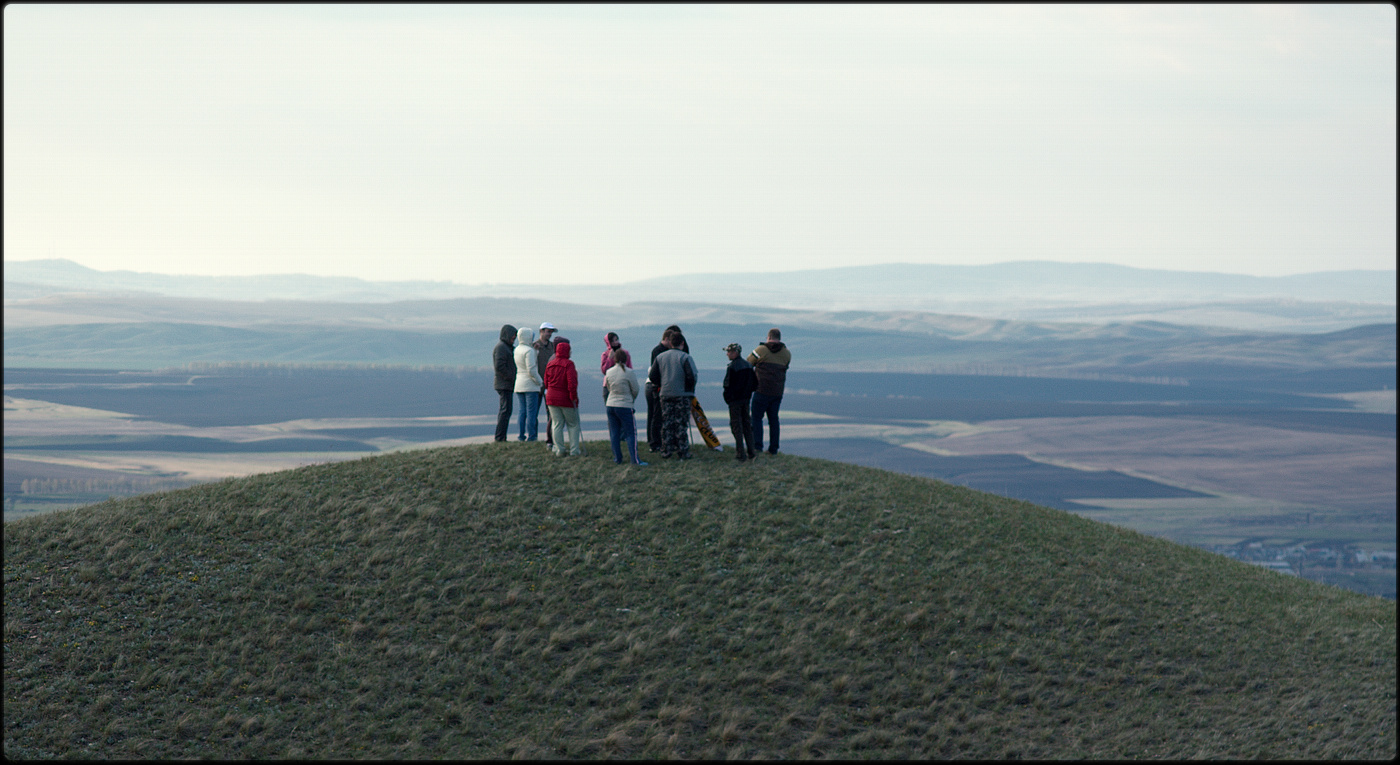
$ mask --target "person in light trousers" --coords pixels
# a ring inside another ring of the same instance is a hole
[[[555,343],[555,352],[545,371],[546,401],[553,431],[554,451],[560,456],[582,456],[581,427],[578,411],[578,380],[576,367],[570,358],[571,346],[567,341],[561,339]],[[569,437],[565,441],[565,428]]]

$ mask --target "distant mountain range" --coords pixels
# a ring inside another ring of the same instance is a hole
[[[738,290],[766,289],[800,293],[839,293],[851,300],[901,301],[918,292],[930,299],[969,301],[987,299],[1102,303],[1109,296],[1112,302],[1156,302],[1278,299],[1396,304],[1396,271],[1335,271],[1280,277],[1142,269],[1110,264],[1023,261],[974,266],[912,264],[889,264],[797,271],[775,274],[701,274],[643,280],[632,284],[645,289],[728,287]]]
[[[1114,265],[1028,261],[979,266],[890,264],[772,273],[717,273],[655,278],[614,285],[486,284],[470,285],[441,281],[372,282],[356,278],[289,275],[214,277],[94,270],[67,260],[6,261],[4,293],[7,306],[65,292],[143,293],[168,297],[244,301],[317,301],[360,304],[495,297],[614,307],[631,302],[704,301],[717,307],[746,306],[800,310],[941,312],[986,318],[1102,323],[1146,320],[1269,331],[1334,331],[1361,325],[1396,321],[1396,271],[1337,271],[1281,277],[1140,269]]]
[[[888,265],[772,274],[708,274],[642,281],[607,289],[607,301],[600,287],[520,287],[521,298],[502,286],[470,286],[439,282],[370,282],[357,279],[303,276],[205,277],[94,271],[66,260],[6,263],[4,326],[5,367],[161,368],[193,362],[315,362],[458,366],[482,364],[504,323],[529,327],[547,319],[590,350],[606,330],[618,330],[634,348],[648,348],[666,324],[680,323],[696,348],[713,350],[705,363],[723,359],[717,348],[732,341],[758,342],[769,327],[780,326],[805,345],[803,359],[812,369],[1000,374],[1127,376],[1135,379],[1194,380],[1280,372],[1316,374],[1333,369],[1381,377],[1345,390],[1379,389],[1393,383],[1395,364],[1394,272],[1340,272],[1274,279],[1216,274],[1189,274],[1098,265],[1029,263],[974,267]],[[964,301],[960,312],[901,307],[922,290]],[[1351,291],[1378,302],[1325,300]],[[505,295],[452,295],[452,292],[495,291]],[[1198,299],[1172,302],[1194,291]]]
[[[230,276],[175,275],[121,270],[99,271],[65,259],[44,259],[28,261],[4,261],[5,300],[38,297],[61,291],[141,292],[176,297],[240,300],[332,300],[348,302],[378,302],[465,297],[463,286],[444,281],[372,282],[352,277],[331,277],[297,274]]]

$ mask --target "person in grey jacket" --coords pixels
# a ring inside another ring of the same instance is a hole
[[[517,327],[507,324],[501,328],[499,341],[493,349],[493,361],[495,376],[494,388],[498,392],[500,399],[497,424],[495,432],[495,441],[500,442],[506,441],[513,409],[513,401],[517,372],[512,345],[517,335]]]
[[[698,371],[693,358],[680,348],[685,346],[685,340],[681,332],[673,332],[662,338],[667,350],[657,355],[650,368],[648,378],[656,388],[661,403],[662,457],[667,458],[674,454],[681,459],[690,459],[688,426]]]

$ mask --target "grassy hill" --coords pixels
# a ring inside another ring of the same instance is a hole
[[[549,458],[538,444],[511,443],[399,453],[142,496],[7,524],[4,536],[5,753],[7,757],[820,757],[1134,757],[1393,758],[1396,753],[1396,604],[1288,577],[1064,513],[936,482],[838,463],[783,456],[740,466],[724,453],[636,468],[615,467],[599,442],[582,458]]]

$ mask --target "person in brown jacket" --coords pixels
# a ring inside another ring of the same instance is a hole
[[[763,416],[768,417],[771,438],[767,452],[771,455],[777,454],[779,447],[779,409],[784,391],[786,374],[791,361],[791,353],[781,340],[780,328],[773,328],[768,331],[767,340],[748,355],[746,359],[753,367],[758,382],[752,400],[751,413],[753,433],[753,448],[758,451],[764,451]]]

